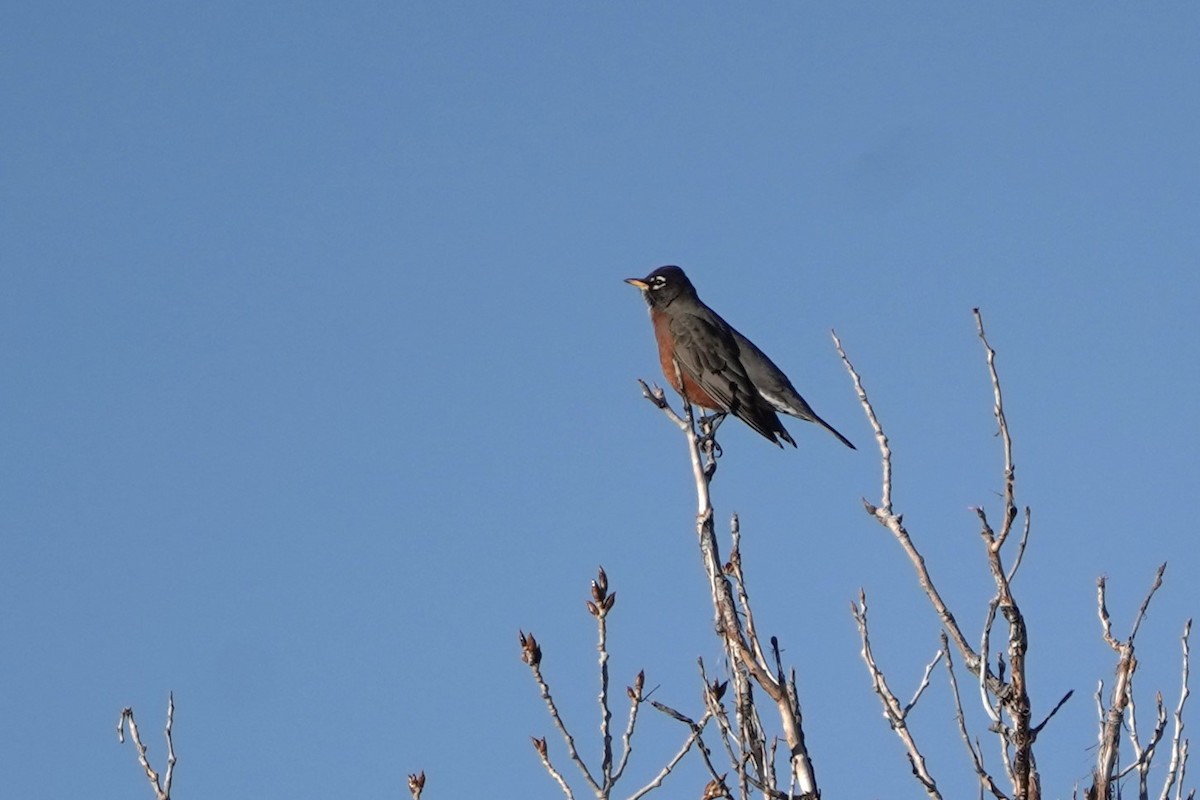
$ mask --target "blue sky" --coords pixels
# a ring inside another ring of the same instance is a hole
[[[1098,637],[1093,581],[1107,573],[1116,623],[1126,627],[1159,562],[1171,564],[1142,636],[1141,699],[1177,693],[1179,630],[1200,608],[1194,528],[1200,297],[1200,9],[1193,4],[786,4],[178,3],[48,4],[9,8],[0,31],[3,126],[0,458],[0,784],[10,797],[136,796],[149,790],[113,730],[122,706],[135,706],[157,764],[166,693],[175,690],[178,797],[404,796],[404,774],[425,769],[431,797],[556,795],[527,742],[552,730],[518,654],[517,629],[535,631],[561,704],[594,754],[594,640],[583,604],[596,564],[604,564],[619,596],[610,635],[618,687],[644,668],[658,698],[689,712],[700,707],[695,658],[720,663],[693,538],[691,481],[680,435],[640,398],[634,378],[659,378],[643,302],[622,280],[668,262],[684,265],[707,301],[776,358],[818,412],[860,446],[853,453],[813,426],[790,424],[800,449],[778,452],[741,425],[726,426],[715,496],[719,521],[739,511],[760,626],[781,639],[799,672],[816,772],[827,797],[922,797],[870,694],[848,605],[861,585],[872,599],[876,654],[904,695],[936,647],[937,628],[892,540],[862,512],[860,498],[879,499],[879,462],[867,425],[828,337],[835,328],[861,371],[896,448],[896,501],[961,621],[978,632],[987,596],[973,505],[997,509],[1002,476],[986,372],[970,309],[980,306],[999,359],[1016,447],[1020,503],[1033,506],[1034,536],[1018,587],[1029,614],[1035,717],[1073,687],[1077,694],[1043,736],[1039,756],[1047,796],[1065,797],[1089,772],[1095,735],[1094,689],[1114,663]],[[974,789],[942,683],[936,680],[915,721],[933,771],[951,797]],[[647,713],[630,781],[645,780],[682,733]],[[663,796],[697,796],[696,773],[685,771]]]

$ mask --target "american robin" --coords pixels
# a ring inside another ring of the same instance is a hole
[[[780,439],[797,446],[775,412],[782,412],[822,426],[848,447],[856,449],[852,443],[817,415],[795,389],[785,374],[756,346],[700,300],[693,285],[679,266],[664,266],[639,279],[631,278],[625,281],[640,289],[648,305],[660,354],[661,367],[668,382],[690,402],[713,411],[734,414],[758,433],[781,447]]]

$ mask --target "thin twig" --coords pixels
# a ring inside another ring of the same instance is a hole
[[[589,769],[577,751],[574,739],[567,728],[553,699],[550,689],[541,672],[539,663],[530,664],[532,674],[540,692],[540,696],[546,704],[552,720],[565,742],[569,756],[576,765],[591,789],[598,794],[601,792],[601,786],[593,777]],[[543,763],[550,770],[548,757],[542,754]],[[556,779],[565,787],[565,783],[559,775]],[[539,741],[545,742],[544,738]]]
[[[611,790],[614,783],[613,768],[613,754],[611,728],[612,713],[609,703],[609,654],[607,648],[607,616],[615,599],[615,594],[608,593],[608,579],[603,567],[599,567],[597,579],[591,582],[592,601],[587,601],[587,608],[597,621],[597,648],[599,655],[600,688],[598,700],[601,714],[600,728],[603,750],[601,772],[604,789],[606,794]]]
[[[981,703],[993,725],[1002,726],[1000,712],[1001,705],[999,699],[994,707],[989,697],[986,675],[986,670],[979,670],[977,682]],[[999,601],[998,598],[993,598],[989,603],[981,636],[980,653],[981,662],[986,666],[989,657],[990,637]]]
[[[1067,691],[1064,695],[1042,721],[1034,727],[1031,732],[1036,736],[1042,730],[1073,695],[1074,689]]]
[[[1031,528],[1031,510],[1029,506],[1025,506],[1024,511],[1024,522],[1022,534],[1013,563],[1007,575],[1007,581],[1011,584],[1022,562],[1028,541]]]
[[[644,671],[640,671],[637,675],[633,686],[627,687],[627,694],[630,700],[630,709],[627,724],[622,737],[622,752],[620,760],[612,776],[613,784],[621,778],[629,761],[633,747],[633,736],[640,706],[643,699],[643,693],[645,677]]]
[[[1185,624],[1181,638],[1182,654],[1181,681],[1180,697],[1173,714],[1173,729],[1171,754],[1162,790],[1159,796],[1161,800],[1168,800],[1173,785],[1178,781],[1179,788],[1182,789],[1185,773],[1187,740],[1182,738],[1184,727],[1183,710],[1189,696],[1190,646],[1189,642],[1192,622],[1190,617]]]
[[[915,706],[924,692],[929,686],[932,671],[945,655],[945,649],[939,649],[932,660],[926,666],[922,678],[910,701],[904,707],[904,712],[906,716]]]
[[[711,718],[717,720],[719,728],[728,729],[728,719],[721,701],[727,688],[728,684],[723,682],[709,683],[707,677],[702,659],[698,659],[698,667],[704,689],[704,697],[705,707]],[[710,775],[724,785],[725,774],[718,774],[715,766],[712,761],[710,750],[701,739],[699,743],[699,752]],[[726,745],[728,750],[728,741]]]
[[[976,509],[981,525],[981,535],[986,546],[988,566],[997,590],[994,600],[996,610],[1004,617],[1008,627],[1007,659],[1008,683],[998,691],[991,687],[999,706],[1008,715],[1009,723],[997,726],[1006,769],[1012,781],[1015,797],[1023,798],[1040,796],[1040,780],[1036,767],[1033,746],[1036,737],[1033,731],[1031,710],[1026,671],[1026,656],[1028,649],[1028,635],[1024,617],[1012,592],[1010,581],[1016,570],[1006,571],[1001,557],[1002,549],[1009,537],[1018,514],[1015,498],[1015,470],[1012,441],[1006,418],[1000,379],[996,365],[996,353],[986,336],[980,311],[977,307],[973,312],[979,337],[984,346],[994,401],[993,413],[996,419],[1003,450],[1003,520],[998,534],[993,531],[982,508]],[[1018,549],[1018,559],[1022,556],[1028,537],[1027,526]]]
[[[946,653],[946,666],[955,706],[955,716],[959,731],[970,756],[972,764],[980,784],[981,795],[985,788],[997,800],[1009,800],[984,767],[981,751],[972,742],[966,727],[965,716],[951,655],[948,650],[948,643],[944,631],[941,636],[943,649]]]
[[[574,800],[573,792],[563,775],[554,767],[549,758],[547,741],[545,737],[539,738],[531,737],[532,743],[544,767],[552,779],[556,781],[565,795],[570,800]]]
[[[986,338],[980,309],[976,308],[972,310],[976,321],[978,335],[985,347],[986,357],[994,395],[994,411],[1003,445],[1005,466],[1004,467],[1004,506],[1013,513],[1006,513],[1003,525],[995,544],[996,549],[1002,547],[1010,532],[1015,516],[1015,468],[1013,462],[1012,443],[1006,420],[1000,383],[995,363],[996,353]]]
[[[881,700],[884,715],[892,729],[903,744],[914,775],[931,798],[942,798],[935,780],[929,772],[925,761],[907,724],[907,715],[928,684],[929,673],[945,651],[940,650],[926,669],[922,680],[909,705],[903,706],[888,685],[885,676],[875,660],[870,642],[868,622],[868,612],[865,591],[860,588],[858,604],[851,603],[853,617],[859,630],[862,647],[861,655],[868,669],[874,690]]]
[[[712,426],[707,424],[705,433],[696,433],[692,405],[683,395],[683,418],[669,410],[661,392],[652,392],[642,383],[643,393],[678,425],[685,434],[697,495],[697,533],[702,557],[709,582],[717,630],[721,636],[734,673],[741,667],[776,705],[789,749],[791,772],[796,779],[802,796],[819,797],[814,770],[805,742],[799,705],[793,702],[787,691],[757,657],[762,651],[759,642],[749,640],[739,617],[733,590],[722,569],[714,527],[709,484],[715,472],[716,458],[720,451],[712,437]],[[759,737],[760,745],[749,749],[760,754],[760,774],[766,782],[771,780],[761,743],[766,740]],[[675,367],[678,383],[682,384],[681,368],[676,360]],[[738,689],[739,696],[748,698],[748,693]],[[708,463],[701,451],[702,440]],[[743,715],[739,717],[744,723],[748,719]],[[757,717],[754,710],[749,717]]]
[[[746,639],[750,644],[758,663],[764,670],[768,668],[768,662],[762,648],[755,624],[753,611],[749,599],[741,558],[741,544],[740,523],[738,515],[734,514],[731,519],[731,543],[730,556],[726,566],[726,571],[733,579],[739,605],[744,621]]]
[[[174,707],[172,691],[168,698],[167,716],[164,732],[167,744],[167,766],[161,782],[159,774],[150,766],[147,753],[148,748],[142,743],[132,708],[128,707],[123,709],[117,727],[119,742],[124,742],[124,729],[128,727],[139,761],[154,792],[157,800],[170,800],[170,794],[176,757],[173,747],[173,739],[172,732]]]
[[[1117,653],[1117,663],[1109,707],[1105,709],[1101,697],[1097,699],[1101,714],[1101,721],[1096,766],[1093,772],[1093,783],[1086,796],[1095,800],[1107,800],[1111,795],[1111,786],[1123,773],[1116,770],[1122,721],[1126,718],[1128,708],[1133,701],[1132,682],[1138,664],[1135,654],[1135,638],[1153,596],[1161,585],[1166,566],[1165,562],[1157,569],[1153,583],[1136,614],[1128,638],[1121,642],[1113,635],[1111,618],[1106,605],[1106,580],[1102,575],[1097,581],[1097,607],[1104,640]],[[1134,762],[1135,766],[1144,758],[1152,757],[1153,748],[1147,751],[1148,755],[1140,754]]]
[[[933,606],[942,624],[958,649],[971,672],[978,674],[981,669],[986,671],[986,664],[981,665],[979,657],[970,645],[936,587],[923,558],[903,524],[903,516],[895,513],[893,509],[893,476],[892,453],[888,439],[862,383],[861,377],[849,359],[838,336],[833,331],[832,336],[838,353],[853,382],[857,395],[875,435],[880,449],[882,466],[882,499],[877,507],[864,499],[863,503],[866,510],[876,521],[889,530],[905,552],[917,573],[918,582]]]
[[[693,721],[673,709],[655,701],[651,701],[655,708],[682,722],[690,727],[691,731],[689,735],[676,753],[652,780],[630,796],[629,800],[637,800],[660,786],[666,778],[675,768],[695,743],[700,741],[703,730],[712,715],[708,709],[699,721]]]
[[[1152,598],[1156,592],[1162,585],[1162,579],[1167,565],[1164,561],[1157,569],[1153,583],[1151,587],[1140,606],[1131,629],[1129,640],[1132,641],[1136,635],[1145,616]]]

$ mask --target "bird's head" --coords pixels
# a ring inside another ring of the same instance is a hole
[[[695,295],[695,290],[682,268],[671,265],[658,268],[643,278],[630,278],[625,281],[641,290],[646,302],[652,307],[664,307],[680,296]]]

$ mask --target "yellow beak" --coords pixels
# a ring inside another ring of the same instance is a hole
[[[642,290],[646,290],[648,288],[648,284],[644,280],[636,278],[629,278],[624,281]]]

